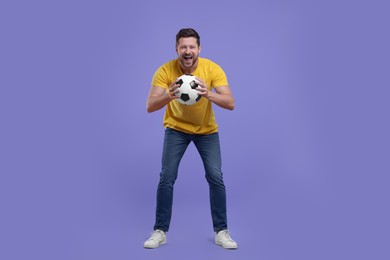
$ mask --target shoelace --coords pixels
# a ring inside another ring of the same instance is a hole
[[[223,237],[230,242],[234,242],[230,236],[230,232],[228,231],[223,231],[221,232]]]
[[[151,234],[151,238],[149,239],[152,239],[161,234],[163,231],[159,230],[154,230],[156,231],[151,232],[150,236]]]

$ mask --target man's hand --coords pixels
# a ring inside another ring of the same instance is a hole
[[[198,92],[198,94],[204,97],[210,101],[221,107],[226,109],[233,110],[234,108],[234,99],[230,90],[229,86],[218,86],[214,87],[215,91],[215,92],[209,90],[205,83],[201,79],[196,77],[196,79],[198,86],[196,89]]]
[[[156,111],[162,108],[170,102],[179,97],[175,94],[180,91],[178,90],[179,84],[177,84],[178,79],[176,79],[168,88],[168,94],[166,88],[158,86],[151,86],[147,100],[146,105],[147,110],[149,113],[152,112]]]
[[[169,96],[171,99],[171,100],[179,98],[176,94],[180,92],[179,91],[178,89],[180,86],[181,85],[177,84],[178,79],[175,79],[172,84],[168,87],[168,92]]]
[[[199,86],[195,89],[198,91],[198,94],[206,98],[207,99],[209,99],[210,95],[211,92],[209,91],[207,86],[206,85],[200,78],[196,77],[196,82],[198,85]]]

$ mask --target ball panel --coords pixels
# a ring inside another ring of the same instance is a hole
[[[191,89],[195,89],[199,86],[198,85],[195,81],[196,80],[194,80],[190,82]]]
[[[179,79],[176,83],[180,85],[180,87],[183,83],[183,79]]]
[[[185,102],[190,100],[190,95],[188,94],[182,94],[180,97],[181,100],[185,101]]]

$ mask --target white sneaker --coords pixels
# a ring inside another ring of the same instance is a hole
[[[222,230],[216,234],[215,241],[216,244],[223,247],[223,248],[230,249],[237,249],[238,247],[237,243],[236,242],[232,240],[228,231],[229,230]]]
[[[166,235],[164,231],[160,230],[156,229],[158,230],[153,231],[150,238],[144,242],[144,248],[157,248],[161,245],[166,243]]]

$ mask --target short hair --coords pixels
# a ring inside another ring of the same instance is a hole
[[[199,47],[200,45],[200,37],[198,33],[194,29],[190,28],[183,28],[177,33],[176,38],[176,45],[177,47],[180,38],[184,38],[193,37],[197,39],[197,43]]]

